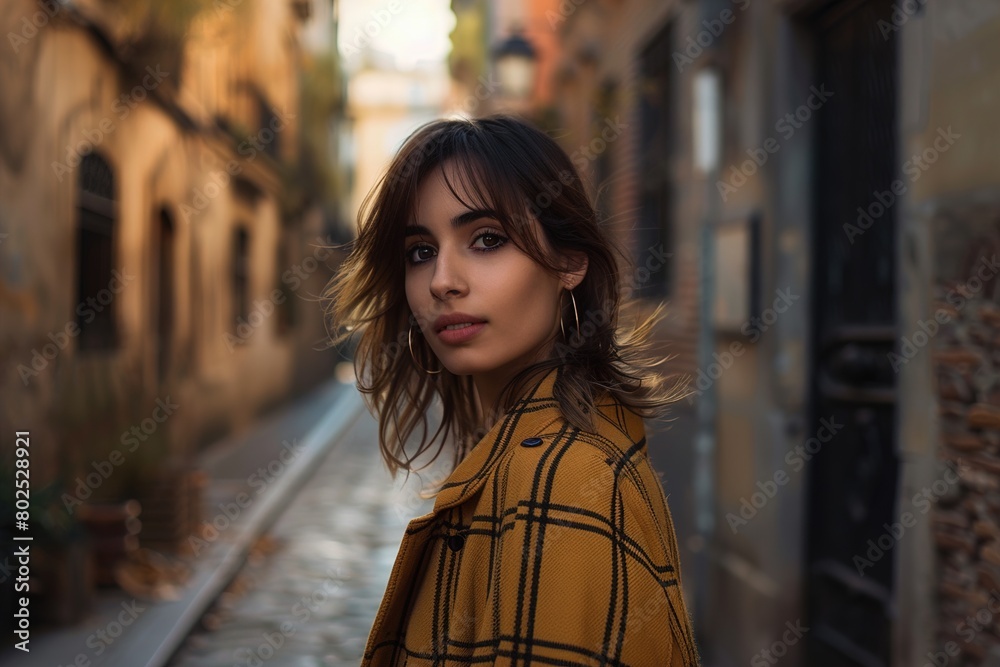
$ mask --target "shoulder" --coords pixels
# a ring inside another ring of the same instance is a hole
[[[644,471],[649,465],[644,431],[633,423],[631,429],[598,425],[592,430],[582,430],[561,419],[544,432],[515,441],[500,467],[499,478],[509,502],[523,501],[584,507],[596,511],[607,512],[613,500],[636,494],[646,495],[644,489],[651,477]]]
[[[609,541],[621,545],[631,553],[642,554],[643,562],[655,564],[664,573],[672,572],[677,559],[672,522],[659,478],[650,465],[645,446],[624,449],[632,454],[626,456],[619,447],[608,448],[607,440],[595,434],[569,427],[552,434],[546,434],[541,445],[523,447],[518,442],[497,471],[490,504],[501,519],[501,533],[516,532],[519,525],[528,531],[531,526],[546,527],[536,538],[552,544],[563,543],[562,536],[570,537],[579,554],[591,553]],[[588,536],[601,538],[595,544]]]
[[[647,455],[645,426],[641,417],[617,400],[608,398],[596,404],[589,414],[591,423],[584,429],[569,422],[556,406],[535,415],[525,415],[524,427],[531,432],[529,438],[516,441],[509,458],[510,464],[520,469],[526,467],[533,469],[541,462],[563,471],[587,472],[613,466],[628,469]]]
[[[573,426],[560,417],[547,428],[531,433],[532,438],[515,439],[498,469],[498,489],[502,489],[503,503],[509,510],[518,504],[535,506],[558,505],[607,514],[615,507],[620,507],[640,524],[642,532],[662,534],[670,520],[660,476],[651,466],[643,419],[616,400],[598,404],[592,429],[585,430]]]

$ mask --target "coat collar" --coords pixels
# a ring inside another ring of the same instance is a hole
[[[519,446],[525,438],[553,436],[567,423],[552,393],[562,367],[556,367],[550,371],[507,412],[473,448],[451,473],[437,494],[432,513],[425,518],[462,503],[474,496],[486,481],[508,447]],[[595,404],[598,414],[594,416],[595,432],[615,442],[622,442],[623,433],[630,445],[641,442],[644,447],[645,430],[642,418],[611,397]]]

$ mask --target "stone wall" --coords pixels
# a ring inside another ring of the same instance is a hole
[[[294,37],[299,25],[287,1],[275,0],[247,5],[253,28],[248,34],[230,26],[224,37],[195,31],[185,52],[183,74],[174,66],[134,87],[131,78],[147,61],[121,55],[114,47],[118,14],[98,11],[106,2],[66,3],[49,15],[34,0],[9,0],[0,11],[0,31],[16,48],[0,49],[0,67],[9,95],[0,101],[0,271],[0,431],[30,430],[33,442],[32,482],[39,488],[59,478],[69,482],[117,449],[132,427],[149,419],[158,399],[180,405],[175,414],[154,429],[173,459],[190,460],[199,448],[249,423],[264,410],[332,375],[337,355],[316,350],[326,333],[314,295],[320,292],[335,264],[318,261],[326,233],[321,219],[284,215],[282,173],[294,173],[298,148],[298,50]],[[79,163],[91,151],[101,156],[114,176],[113,269],[129,277],[94,295],[112,300],[119,344],[100,350],[79,349],[77,316],[86,299],[78,294]],[[256,44],[248,84],[268,106],[292,119],[282,125],[254,105],[252,114],[240,116],[241,100],[217,95],[237,87],[217,83],[242,73],[225,67],[242,57],[247,44]],[[233,284],[233,238],[238,227],[248,231],[247,314],[238,314]],[[216,130],[217,112],[231,125],[259,128],[233,137]],[[282,307],[287,304],[301,313],[293,325],[282,326]],[[110,494],[126,475],[117,473],[101,492]],[[159,232],[166,216],[173,232],[162,243]],[[268,49],[257,48],[265,31]],[[138,450],[154,458],[151,446]]]
[[[931,344],[941,429],[938,456],[943,471],[925,496],[935,502],[931,513],[937,558],[938,585],[935,648],[928,658],[938,665],[1000,665],[1000,279],[1000,214],[995,207],[981,202],[936,217],[934,228],[935,274],[933,318],[914,328],[902,346],[904,355],[917,353],[922,342]]]

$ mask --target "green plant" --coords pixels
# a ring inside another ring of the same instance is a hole
[[[156,406],[156,397],[150,395],[141,382],[139,372],[129,367],[102,364],[83,370],[76,369],[72,376],[58,375],[52,418],[61,447],[59,479],[67,495],[60,503],[65,513],[81,502],[117,502],[134,496],[165,462],[169,455],[169,418],[163,422],[151,422],[156,426],[150,434],[143,430],[144,422],[147,427]]]
[[[85,535],[82,524],[72,515],[66,512],[60,499],[65,490],[61,480],[56,480],[37,489],[34,484],[30,490],[27,508],[28,516],[28,531],[14,531],[15,506],[15,490],[12,467],[9,474],[0,475],[0,511],[4,524],[0,528],[7,528],[14,534],[30,535],[37,543],[55,545],[59,546],[82,540]]]

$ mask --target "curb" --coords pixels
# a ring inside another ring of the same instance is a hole
[[[8,647],[0,653],[0,664],[10,660],[23,667],[165,667],[201,617],[235,577],[256,540],[270,528],[347,432],[364,412],[364,404],[353,384],[341,384],[334,389],[331,407],[303,438],[300,452],[261,494],[229,525],[219,531],[219,536],[192,565],[192,572],[178,600],[152,602],[136,600],[120,590],[97,601],[95,612],[76,625],[33,634],[30,654]],[[205,494],[210,494],[217,480],[211,480]]]
[[[363,404],[359,394],[350,386],[341,386],[335,405],[319,423],[310,430],[303,442],[303,451],[289,466],[272,487],[246,516],[244,522],[234,528],[239,534],[237,543],[227,546],[224,542],[205,555],[205,562],[211,564],[215,551],[221,550],[218,564],[202,582],[198,576],[197,590],[190,590],[178,603],[187,602],[186,608],[163,638],[156,650],[145,663],[145,667],[163,667],[180,646],[203,614],[225,589],[242,567],[253,543],[269,529],[294,497],[318,469],[318,465],[332,450],[361,415]],[[137,664],[133,658],[119,663],[124,667]]]

